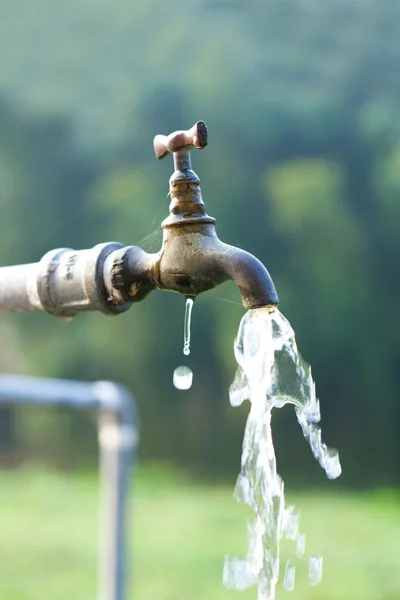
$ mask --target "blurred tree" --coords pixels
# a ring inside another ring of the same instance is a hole
[[[400,477],[398,436],[400,365],[398,300],[400,281],[398,270],[399,216],[398,190],[400,81],[397,75],[400,53],[399,21],[400,5],[397,0],[355,2],[280,0],[276,2],[155,2],[84,3],[73,0],[67,3],[39,0],[33,13],[29,0],[6,4],[0,50],[8,58],[0,80],[9,97],[0,104],[0,255],[4,264],[36,259],[53,246],[87,247],[111,239],[156,250],[160,242],[159,224],[168,212],[167,181],[172,169],[171,159],[157,164],[152,153],[152,136],[189,126],[200,117],[209,124],[210,148],[193,156],[209,213],[217,218],[220,238],[247,248],[266,263],[277,285],[283,310],[296,328],[300,349],[311,363],[321,399],[327,442],[338,445],[343,455],[345,481],[354,483],[389,482]],[[156,293],[125,315],[109,320],[90,314],[64,326],[43,315],[10,317],[8,322],[21,341],[32,373],[90,378],[108,377],[124,381],[138,396],[144,423],[142,457],[170,459],[210,470],[237,469],[245,410],[231,411],[225,398],[235,367],[231,347],[242,311],[236,289],[229,284],[195,301],[193,329],[194,388],[184,395],[171,387],[172,370],[181,360],[183,300],[176,296]],[[292,436],[293,424],[284,412],[277,417],[276,434],[284,471],[305,472],[301,437]],[[76,446],[92,451],[88,424],[79,424]],[[66,440],[75,427],[58,428]]]

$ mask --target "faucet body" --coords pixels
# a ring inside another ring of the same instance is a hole
[[[207,146],[207,128],[203,122],[198,122],[190,130],[174,132],[169,136],[156,136],[154,143],[155,155],[160,159],[173,152],[175,170],[170,179],[170,214],[163,222],[163,242],[159,253],[149,254],[137,246],[124,247],[115,243],[100,245],[92,249],[77,252],[69,249],[51,251],[37,264],[0,268],[0,312],[9,312],[15,310],[45,310],[60,318],[69,318],[84,310],[100,310],[108,314],[117,314],[126,310],[131,304],[142,300],[154,289],[173,291],[193,299],[200,294],[232,279],[239,289],[244,307],[249,309],[278,304],[278,297],[270,275],[262,263],[248,252],[220,241],[215,230],[215,219],[208,215],[201,195],[200,180],[191,167],[190,150]]]
[[[262,263],[248,252],[221,242],[217,236],[214,224],[188,224],[181,230],[176,227],[165,232],[163,244],[159,253],[149,255],[136,246],[129,247],[116,251],[109,257],[111,278],[109,288],[114,302],[123,304],[142,300],[150,291],[157,289],[178,292],[189,298],[195,298],[200,294],[216,287],[229,280],[233,280],[239,289],[244,308],[257,308],[278,303],[278,298],[271,277]]]
[[[177,132],[168,136],[156,136],[154,143],[156,156],[162,159],[169,151],[173,151],[175,171],[170,179],[170,215],[162,224],[164,232],[162,248],[158,254],[146,254],[139,248],[134,246],[115,253],[109,260],[111,274],[110,291],[116,301],[123,303],[142,300],[153,288],[178,292],[192,298],[229,280],[233,280],[238,287],[242,297],[243,305],[247,308],[255,308],[278,303],[278,297],[271,278],[264,265],[248,252],[221,242],[216,234],[215,219],[207,214],[201,195],[200,180],[191,167],[190,150],[195,147],[204,147],[207,143],[207,131],[204,123],[200,122],[187,132]]]

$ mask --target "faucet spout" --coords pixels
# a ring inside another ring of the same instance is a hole
[[[226,250],[219,258],[222,267],[228,276],[237,286],[241,295],[243,306],[247,309],[252,309],[259,308],[270,305],[277,305],[279,301],[277,293],[271,277],[264,265],[252,254],[241,249],[224,244]]]
[[[172,227],[165,229],[164,242],[157,263],[155,284],[157,288],[167,290],[179,292],[187,297],[194,297],[229,280],[233,280],[239,289],[245,308],[255,308],[278,303],[278,297],[270,275],[262,263],[248,252],[224,243],[218,237],[213,223],[196,223],[184,228]]]

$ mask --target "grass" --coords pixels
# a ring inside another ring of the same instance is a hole
[[[130,501],[129,512],[131,517],[130,538],[133,542],[129,599],[142,600],[257,600],[256,588],[241,592],[226,590],[221,583],[222,566],[225,554],[244,556],[246,520],[251,514],[247,507],[237,504],[232,498],[232,488],[225,486],[204,486],[192,484],[172,471],[149,469],[139,472]],[[0,474],[0,600],[63,600],[96,598],[97,524],[97,481],[95,475],[66,475],[61,473],[30,468]],[[338,491],[329,495],[321,493],[298,493],[292,499],[301,513],[301,528],[307,535],[306,555],[324,555],[324,577],[320,587],[308,587],[306,559],[296,561],[296,584],[294,593],[287,593],[279,586],[276,600],[400,600],[400,496],[395,493],[377,493],[358,495]],[[286,555],[294,554],[293,542],[285,542],[283,550]]]

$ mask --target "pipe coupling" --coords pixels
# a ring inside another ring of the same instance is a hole
[[[92,249],[77,251],[67,248],[53,250],[45,254],[38,265],[37,278],[37,292],[44,310],[58,318],[71,318],[80,312],[85,311],[98,310],[108,315],[114,315],[126,311],[131,304],[114,304],[108,294],[104,280],[104,265],[107,258],[114,251],[123,248],[122,244],[111,242],[97,245]]]

